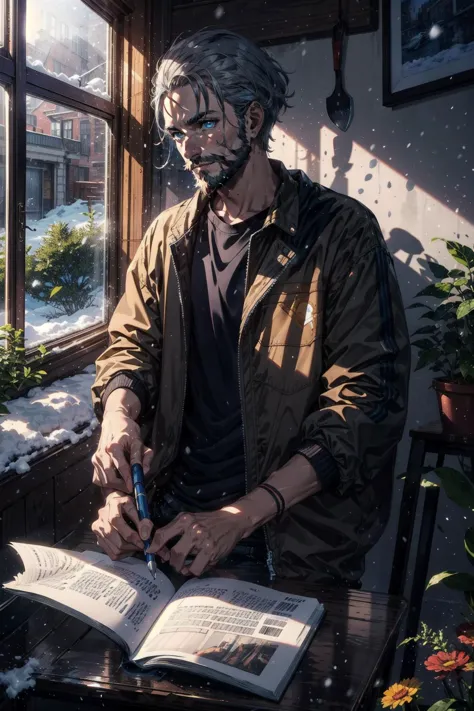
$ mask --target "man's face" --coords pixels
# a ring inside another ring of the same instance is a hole
[[[214,94],[209,91],[209,104],[207,112],[202,96],[197,108],[195,95],[190,86],[188,85],[172,91],[164,100],[163,109],[165,129],[172,138],[185,162],[186,169],[193,171],[197,187],[206,194],[228,183],[240,170],[247,161],[251,151],[251,146],[245,136],[243,127],[239,132],[239,122],[232,107],[225,102],[225,119]]]

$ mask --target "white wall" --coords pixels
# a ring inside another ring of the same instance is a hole
[[[330,121],[326,112],[326,97],[333,92],[334,80],[330,39],[273,47],[270,52],[291,72],[291,88],[296,92],[290,109],[274,133],[273,156],[282,160],[289,167],[302,168],[314,180],[360,200],[375,213],[395,262],[405,304],[410,304],[415,294],[433,279],[425,261],[429,257],[453,267],[442,242],[430,242],[432,237],[457,238],[472,245],[474,236],[474,86],[462,89],[392,110],[382,105],[382,36],[380,31],[348,38],[345,72],[345,87],[353,97],[355,108],[354,119],[347,133],[340,132]],[[442,494],[438,520],[444,531],[436,530],[429,575],[448,568],[469,569],[462,550],[462,535],[468,524],[462,511],[448,504]],[[423,370],[412,374],[408,423],[398,452],[397,473],[405,471],[409,450],[409,429],[438,418],[435,394],[430,388],[432,372]],[[401,484],[397,481],[391,520],[386,532],[367,561],[364,588],[387,591],[398,518]],[[461,597],[440,586],[429,591],[427,596],[436,606],[436,614],[425,606],[422,617],[435,625],[449,620],[449,610]],[[418,327],[416,310],[407,310],[410,334]],[[459,466],[454,457],[446,465]],[[416,362],[416,349],[413,349],[413,368]]]

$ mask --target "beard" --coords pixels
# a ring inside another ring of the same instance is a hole
[[[237,149],[231,150],[234,159],[227,159],[222,156],[215,154],[208,156],[203,156],[199,162],[202,163],[215,162],[222,168],[216,175],[212,175],[203,171],[200,177],[195,176],[196,187],[200,189],[202,193],[209,195],[226,184],[237,175],[241,168],[246,164],[251,152],[251,146],[244,133],[240,137],[242,141],[242,145]]]

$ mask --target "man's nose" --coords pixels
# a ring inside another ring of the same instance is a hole
[[[186,137],[184,142],[183,155],[185,159],[190,161],[193,163],[195,159],[199,159],[201,152],[192,137]]]

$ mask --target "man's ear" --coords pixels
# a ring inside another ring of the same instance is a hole
[[[261,105],[257,101],[253,101],[247,109],[245,117],[245,122],[247,137],[249,141],[257,137],[263,124],[264,118],[264,111]]]

